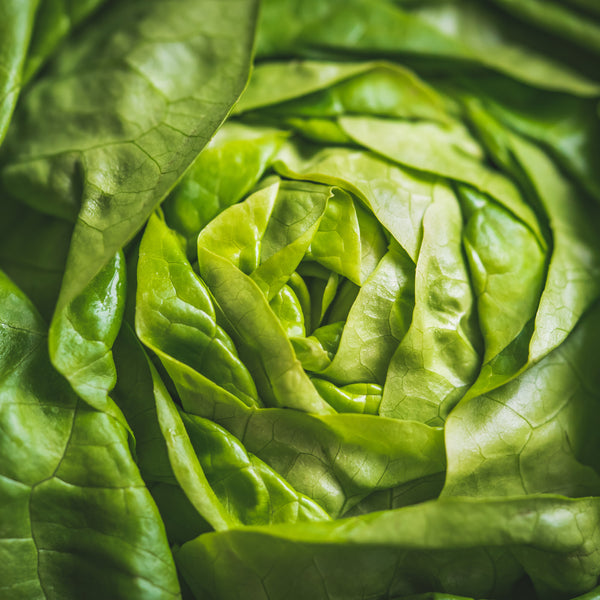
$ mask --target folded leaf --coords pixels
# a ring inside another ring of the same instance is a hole
[[[424,215],[424,233],[415,275],[415,304],[411,325],[394,354],[388,368],[380,409],[380,415],[415,420],[433,425],[441,424],[475,378],[481,361],[478,351],[479,334],[475,327],[474,299],[462,253],[460,232],[462,220],[457,199],[449,189],[440,186],[434,189],[434,200]]]
[[[0,160],[0,177],[5,192],[42,210],[76,221],[59,303],[61,310],[71,302],[120,248],[140,229],[154,208],[162,201],[224,119],[246,83],[253,39],[256,4],[253,0],[230,0],[223,2],[172,0],[167,2],[141,1],[114,3],[88,28],[67,42],[42,76],[32,85],[20,106]]]
[[[235,396],[248,405],[261,405],[251,374],[239,358],[235,345],[223,328],[218,324],[215,310],[209,291],[204,283],[192,269],[176,236],[157,215],[153,215],[149,221],[141,244],[137,270],[138,283],[136,302],[135,325],[137,334],[146,345],[161,356],[165,354],[188,365],[202,374],[207,381]]]
[[[112,347],[121,326],[125,304],[125,263],[123,255],[119,252],[90,283],[85,289],[68,307],[56,313],[49,330],[48,337],[50,358],[54,367],[67,379],[79,396],[95,409],[106,412],[119,421],[128,430],[128,425],[121,411],[111,398],[110,394],[116,382],[116,371],[112,354]]]
[[[399,596],[426,591],[433,586],[451,594],[458,591],[477,597],[509,598],[524,569],[545,597],[558,597],[582,592],[594,585],[600,571],[596,548],[598,499],[567,500],[553,495],[529,498],[491,499],[449,499],[331,522],[249,528],[201,536],[183,546],[175,558],[194,594],[214,593],[221,598],[241,593],[251,599],[305,598],[308,593],[314,598],[364,598],[366,589],[374,597]],[[519,562],[500,549],[506,544],[515,550]]]
[[[127,432],[117,420],[103,412],[97,412],[78,399],[67,383],[51,366],[47,352],[46,327],[26,297],[2,274],[0,278],[0,325],[4,347],[0,362],[0,417],[2,424],[0,479],[1,514],[0,551],[4,558],[0,567],[0,594],[7,598],[77,597],[83,594],[91,598],[180,598],[178,581],[161,519],[129,451]]]
[[[4,2],[0,10],[0,145],[4,139],[22,84],[24,67],[36,12],[39,0],[9,0]]]

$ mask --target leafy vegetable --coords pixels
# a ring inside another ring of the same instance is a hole
[[[60,296],[60,307],[68,305],[141,226],[217,129],[245,84],[253,31],[254,3],[244,0],[231,0],[225,3],[173,0],[169,2],[139,2],[113,3],[95,22],[88,35],[80,34],[68,42],[40,79],[33,83],[13,121],[11,132],[3,148],[2,182],[7,193],[47,213],[76,221]],[[232,35],[238,42],[231,44]]]
[[[20,598],[72,596],[77,589],[87,589],[88,597],[101,598],[111,595],[118,589],[126,589],[129,598],[165,598],[178,596],[177,578],[162,523],[130,453],[125,429],[112,416],[91,408],[72,391],[64,380],[51,366],[47,352],[46,325],[27,299],[5,275],[0,278],[1,310],[0,323],[3,347],[0,369],[0,399],[2,427],[2,458],[0,480],[2,523],[2,595],[8,598]]]
[[[600,181],[598,173],[600,12],[591,0],[491,0],[260,0],[50,0],[7,2],[0,7],[0,585],[2,599],[177,598],[467,600],[590,600],[600,597],[600,377],[597,363],[600,322]]]
[[[4,139],[21,86],[22,76],[38,0],[28,0],[24,2],[15,0],[3,3],[0,13],[2,17],[0,51],[0,142]]]

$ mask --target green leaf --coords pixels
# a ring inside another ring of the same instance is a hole
[[[30,46],[24,71],[23,80],[30,81],[56,50],[64,39],[82,22],[97,10],[107,0],[80,0],[76,3],[71,3],[65,0],[41,0],[34,27]]]
[[[239,357],[233,342],[225,331],[217,322],[217,317],[209,291],[204,283],[192,269],[176,236],[157,215],[153,215],[148,222],[140,247],[137,274],[138,279],[135,318],[135,329],[142,342],[161,357],[167,355],[190,366],[201,374],[208,387],[216,386],[235,396],[248,405],[261,405],[253,379],[248,370]]]
[[[216,3],[205,0],[174,0],[166,1],[115,3],[62,47],[54,61],[29,90],[21,102],[2,155],[1,181],[4,191],[47,212],[76,221],[59,301],[61,310],[71,302],[120,248],[139,230],[154,208],[162,201],[226,117],[247,81],[253,40],[256,3],[252,0],[231,0]]]
[[[416,263],[422,236],[422,221],[425,210],[432,201],[433,187],[439,178],[426,174],[408,170],[365,151],[336,148],[320,150],[314,147],[286,144],[277,158],[274,167],[282,176],[313,181],[338,186],[356,195],[372,212],[381,225],[385,227]]]
[[[564,3],[568,4],[573,7],[581,10],[585,14],[595,14],[596,16],[600,16],[600,8],[594,0],[563,0]]]
[[[527,348],[531,335],[530,324],[535,317],[546,274],[546,257],[533,233],[501,206],[465,186],[461,186],[458,191],[467,220],[463,232],[463,242],[469,265],[477,306],[479,322],[484,344],[484,354],[481,370],[476,381],[468,392],[470,398],[502,384],[516,374],[527,360]]]
[[[347,58],[366,57],[392,57],[431,67],[438,71],[446,64],[456,72],[469,68],[488,69],[502,73],[543,89],[563,90],[576,95],[597,96],[599,89],[598,83],[582,75],[578,69],[562,62],[561,57],[552,57],[547,45],[538,42],[530,30],[520,30],[514,20],[506,19],[484,4],[474,1],[413,3],[411,7],[401,8],[386,0],[268,0],[263,3],[257,50],[258,56],[267,57],[296,55],[327,58],[342,55]]]
[[[295,489],[316,501],[334,518],[339,517],[376,490],[385,490],[444,471],[445,463],[443,430],[414,422],[392,419],[366,414],[347,414],[315,415],[287,409],[249,409],[245,407],[212,403],[204,394],[200,393],[192,380],[180,376],[175,380],[185,411],[210,418],[228,430],[242,442],[247,451],[253,453],[288,481]]]
[[[136,454],[142,475],[147,483],[161,482],[179,485],[194,510],[216,530],[225,529],[239,524],[239,520],[221,502],[211,487],[189,437],[179,412],[155,369],[126,323],[115,345],[115,357],[118,379],[114,394],[115,398],[130,424],[136,439]]]
[[[67,379],[76,393],[92,407],[111,415],[127,429],[129,428],[121,411],[111,398],[110,394],[116,382],[117,375],[112,354],[112,347],[120,328],[125,307],[126,283],[125,260],[123,255],[120,251],[98,274],[69,306],[56,313],[50,327],[48,335],[50,358],[54,367]]]
[[[552,159],[533,143],[504,128],[477,104],[469,103],[470,114],[495,158],[518,179],[547,222],[552,241],[546,277],[534,321],[526,326],[508,353],[501,354],[498,361],[492,359],[487,377],[490,382],[495,378],[499,386],[545,356],[564,341],[583,314],[600,295],[598,240],[596,233],[600,216],[597,205],[589,202],[569,180],[561,173]],[[486,386],[491,389],[496,384]]]
[[[0,145],[4,139],[21,89],[23,78],[23,72],[35,16],[39,0],[5,0],[0,8]]]
[[[267,108],[259,114],[267,116],[330,117],[347,113],[372,114],[410,118],[426,118],[443,121],[447,120],[441,97],[410,71],[396,64],[380,62],[346,63],[308,60],[290,63],[266,62],[258,64],[252,75],[249,85],[234,110],[235,114]]]
[[[449,465],[444,495],[491,496],[554,493],[575,497],[600,495],[600,450],[596,433],[600,424],[598,409],[600,382],[596,361],[597,336],[600,329],[600,310],[597,304],[583,319],[577,328],[560,347],[506,385],[476,398],[464,401],[450,414],[445,429]]]
[[[207,477],[224,506],[243,524],[252,525],[329,520],[329,515],[313,500],[295,490],[275,471],[255,456],[247,452],[244,447],[236,438],[221,427],[206,419],[193,415],[182,413],[182,417],[200,461],[204,467]]]
[[[426,591],[434,587],[442,592],[467,594],[473,597],[508,597],[524,572],[519,563],[501,548],[508,544],[513,549],[524,569],[545,597],[566,597],[586,591],[595,584],[600,570],[597,556],[598,498],[570,500],[554,496],[540,496],[531,498],[489,499],[448,499],[331,522],[248,528],[201,536],[183,546],[176,554],[177,562],[192,590],[199,596],[209,593],[217,597],[234,597],[241,593],[251,599],[305,598],[326,599],[337,597],[357,600],[367,597],[401,596]]]
[[[69,245],[69,241],[73,225],[63,220],[40,213],[28,206],[20,203],[7,201],[2,203],[2,222],[0,226],[0,267],[27,295],[46,321],[50,321],[57,301]]]
[[[382,391],[381,386],[371,383],[356,383],[338,387],[332,383],[323,379],[313,378],[313,383],[323,398],[339,412],[347,413],[371,414],[375,415],[379,413],[379,406],[381,401]]]
[[[549,155],[587,191],[600,201],[600,175],[595,167],[594,157],[600,152],[600,117],[598,113],[597,100],[579,98],[565,94],[550,93],[495,77],[463,78],[462,83],[473,92],[468,103],[479,103],[507,128],[517,132],[541,145]]]
[[[600,599],[600,586],[598,586],[586,594],[579,596],[575,599],[573,600],[598,600],[599,597]]]
[[[142,474],[147,482],[160,482],[173,489],[165,493],[165,485],[158,494],[164,502],[167,493],[171,500],[177,488],[186,495],[182,505],[192,508],[191,521],[201,516],[217,530],[241,524],[267,524],[273,522],[289,522],[330,518],[314,501],[298,493],[286,482],[255,456],[249,455],[240,443],[224,429],[208,420],[181,412],[175,406],[159,376],[129,328],[126,325],[115,346],[116,361],[120,376],[115,393],[120,406],[126,415],[136,436],[136,450]],[[179,544],[194,537],[193,530],[174,533]],[[166,522],[173,521],[173,515],[162,514]]]
[[[317,230],[311,242],[309,251],[307,256],[327,268],[359,285],[361,284],[361,248],[360,227],[353,199],[346,193],[341,190],[334,190],[333,195],[328,199],[327,206]]]
[[[373,512],[400,508],[434,499],[438,497],[444,485],[445,473],[433,473],[435,474],[425,476],[386,490],[377,490],[365,498],[346,513],[347,517],[364,515]]]
[[[306,332],[303,308],[293,288],[288,285],[284,285],[275,297],[269,303],[269,305],[281,323],[288,337],[300,337],[304,336]]]
[[[536,146],[516,136],[511,136],[511,145],[516,158],[533,185],[548,216],[554,244],[546,282],[540,301],[530,348],[530,360],[536,361],[560,344],[574,327],[581,316],[600,295],[600,240],[597,233],[600,222],[600,212],[596,205],[589,205],[580,199],[578,192],[562,175],[552,161]]]
[[[3,344],[0,362],[0,417],[3,434],[0,441],[0,508],[2,527],[0,531],[0,552],[4,558],[0,567],[0,594],[7,599],[87,596],[92,599],[113,598],[179,598],[179,585],[161,519],[129,452],[127,431],[111,416],[91,409],[73,393],[65,380],[51,366],[47,352],[46,327],[26,297],[2,274],[0,278],[0,328]]]
[[[389,252],[384,256],[375,270],[361,288],[349,312],[342,334],[339,346],[330,366],[322,374],[340,383],[373,382],[384,383],[390,361],[399,343],[407,332],[411,322],[414,303],[414,287],[415,265],[401,248],[392,247]]]
[[[543,247],[545,242],[534,212],[529,205],[525,203],[519,191],[511,180],[484,164],[484,156],[481,148],[461,123],[443,124],[420,122],[415,123],[370,117],[345,117],[339,118],[340,125],[350,137],[367,148],[403,165],[443,176],[453,180],[471,184],[480,191],[493,197],[534,232]]]
[[[213,220],[198,236],[198,249],[203,248],[228,260],[235,267],[251,277],[261,289],[269,301],[273,299],[295,271],[314,240],[324,217],[330,196],[345,196],[343,192],[325,186],[299,182],[276,182],[254,193],[243,202],[233,206]],[[328,227],[336,227],[334,211],[335,205],[329,212]],[[346,198],[338,200],[338,204],[350,200]],[[347,237],[352,238],[352,224]],[[322,243],[317,249],[324,248]]]
[[[164,204],[164,210],[167,223],[188,240],[188,256],[196,256],[196,239],[200,231],[223,210],[239,201],[252,189],[269,165],[288,134],[283,131],[261,127],[252,127],[228,121],[219,131],[207,147],[203,150]]]
[[[424,234],[415,273],[415,305],[410,328],[393,355],[387,373],[380,410],[381,415],[398,418],[411,419],[434,425],[441,424],[475,379],[480,365],[480,357],[477,350],[479,333],[475,327],[474,299],[462,251],[462,218],[457,199],[449,188],[440,186],[434,190],[434,201],[424,215]]]
[[[326,414],[333,412],[332,408],[320,397],[296,357],[292,347],[279,320],[270,308],[263,293],[253,279],[246,275],[226,259],[201,246],[198,253],[200,274],[246,349],[245,355],[247,362],[249,352],[255,355],[251,369],[256,378],[262,400],[270,405],[294,408],[298,410]]]
[[[494,2],[511,14],[538,27],[542,28],[562,37],[571,42],[579,45],[588,52],[600,53],[600,26],[586,15],[579,14],[555,0],[548,2],[543,2],[539,0],[494,0]]]

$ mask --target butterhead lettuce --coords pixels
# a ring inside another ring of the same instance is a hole
[[[600,370],[597,363],[600,326],[599,94],[600,14],[593,1],[357,0],[94,0],[78,3],[9,0],[0,7],[0,377],[0,597],[9,600],[41,598],[189,599],[592,600],[600,596]]]

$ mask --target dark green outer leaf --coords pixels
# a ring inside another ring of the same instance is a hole
[[[51,320],[59,292],[69,245],[69,239],[73,228],[71,223],[39,212],[24,204],[9,201],[0,203],[2,215],[0,229],[0,267],[29,298],[46,321]]]
[[[23,76],[24,81],[29,81],[52,54],[67,35],[82,21],[108,0],[41,0],[36,19]]]
[[[448,470],[443,495],[491,496],[552,493],[575,497],[600,495],[600,448],[597,432],[600,427],[600,373],[597,368],[597,350],[600,327],[600,307],[597,303],[582,319],[575,331],[557,349],[509,383],[488,393],[463,402],[450,414],[444,430],[448,455]]]
[[[563,3],[569,5],[582,11],[584,14],[586,11],[591,14],[592,13],[600,17],[600,4],[598,4],[596,0],[562,0]]]
[[[184,545],[176,555],[177,562],[195,593],[215,600],[238,597],[265,600],[313,598],[327,600],[340,597],[346,600],[382,599],[435,589],[482,598],[512,598],[512,588],[524,573],[503,548],[508,545],[518,551],[520,561],[546,599],[565,598],[585,591],[595,585],[600,569],[597,546],[598,536],[599,502],[597,498],[569,500],[556,496],[480,500],[461,498],[433,501],[409,507],[330,522],[272,526],[268,528],[253,527],[202,536]]]
[[[529,22],[533,25],[548,30],[554,34],[580,46],[588,52],[600,54],[600,23],[594,21],[587,16],[579,14],[575,11],[571,10],[555,0],[494,0],[495,3],[517,17]]]
[[[46,347],[45,325],[29,301],[4,275],[0,273],[0,335],[3,345],[0,363],[0,514],[0,597],[7,600],[61,600],[65,598],[165,600],[179,598],[179,586],[160,516],[141,478],[129,451],[126,430],[107,414],[94,411],[76,397],[66,382],[51,366]]]
[[[77,220],[58,305],[66,306],[142,225],[152,210],[167,194],[225,118],[246,83],[252,49],[256,6],[255,0],[198,0],[139,1],[112,4],[95,23],[66,44],[43,78],[35,82],[21,105],[2,159],[4,163],[1,173],[3,186],[20,199],[38,206],[44,211]]]
[[[387,57],[392,56],[408,59],[420,59],[419,63],[438,71],[449,65],[456,71],[491,69],[543,89],[557,89],[584,96],[598,96],[600,84],[583,76],[575,69],[548,55],[548,48],[540,48],[521,31],[514,32],[519,23],[512,20],[505,22],[484,3],[475,1],[418,3],[405,10],[384,0],[264,0],[256,52],[262,57],[298,55],[303,56]]]
[[[432,593],[427,593],[407,596],[397,597],[392,600],[473,600],[464,596],[459,596],[450,594],[431,592]]]
[[[600,585],[589,592],[583,595],[579,596],[575,599],[573,600],[599,600],[600,598]]]
[[[598,99],[581,98],[565,93],[549,93],[497,75],[490,75],[482,77],[441,78],[437,81],[451,94],[467,105],[468,111],[475,119],[480,118],[484,107],[489,116],[497,119],[499,128],[512,130],[542,146],[549,155],[584,189],[600,202],[600,173],[597,168],[597,157],[600,152],[600,115],[598,111]]]
[[[38,0],[4,0],[0,5],[0,145],[4,138],[21,88],[22,74],[38,2]]]

